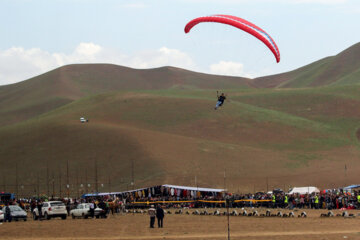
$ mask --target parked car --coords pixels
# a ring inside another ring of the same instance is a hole
[[[50,201],[48,202],[44,202],[43,204],[41,214],[42,212],[42,217],[47,220],[49,220],[52,218],[57,217],[61,217],[64,221],[67,217],[67,212],[66,207],[64,203],[60,201]],[[33,219],[35,220],[39,219],[39,215],[38,208],[35,208],[33,211]]]
[[[0,210],[0,222],[3,222],[4,220],[4,214],[2,210]]]
[[[9,205],[11,206],[6,206],[1,209],[3,210],[0,210],[0,221],[4,221],[4,215],[7,207],[9,207],[11,216],[11,220],[18,221],[18,220],[22,220],[27,221],[27,214],[23,209],[16,205]]]
[[[80,120],[81,123],[85,123],[88,122],[88,119],[86,119],[83,117],[81,117]]]
[[[78,204],[76,208],[70,211],[70,215],[71,215],[73,219],[78,218],[86,218],[90,217],[90,203],[80,203],[82,204]],[[94,211],[94,216],[97,218],[99,218],[99,216],[102,216],[104,211],[100,208],[95,208]]]

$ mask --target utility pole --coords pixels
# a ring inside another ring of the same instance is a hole
[[[96,193],[100,192],[98,190],[98,169],[97,164],[97,160],[96,157],[94,162],[95,164],[95,189]]]
[[[47,191],[47,195],[49,198],[50,193],[49,180],[49,167],[48,158],[47,160],[46,164],[47,162],[46,177]]]
[[[347,181],[347,166],[345,163],[344,169],[345,183],[346,185],[347,183],[346,184]]]
[[[111,189],[112,191],[111,186],[111,177],[109,172],[108,175],[108,183],[109,187],[108,185],[108,190],[111,194]]]
[[[76,183],[76,187],[77,195],[77,199],[79,199],[79,175],[78,177],[79,173],[79,168],[77,165]]]
[[[230,216],[229,218],[230,214],[229,211],[230,199],[228,195],[225,198],[225,202],[227,210],[227,224],[228,230],[227,228],[228,232],[228,240],[230,240]]]
[[[15,191],[17,200],[19,198],[18,193],[18,164],[16,161],[15,165],[16,163],[15,167],[16,167],[15,175],[16,173],[16,180],[15,178],[16,184],[15,182],[16,188],[16,193]]]
[[[59,193],[61,199],[62,197],[62,179],[61,172],[61,168],[59,165]]]
[[[53,170],[52,172],[52,198],[56,197],[55,196],[55,174]]]
[[[266,178],[266,184],[267,194],[269,192],[268,185],[268,175]]]
[[[133,188],[134,189],[135,189],[135,185],[134,174],[134,159],[132,159],[131,166],[131,174],[132,180],[131,184]]]
[[[88,188],[88,184],[87,171],[87,167],[86,165],[85,172],[85,186],[86,194],[89,193]]]
[[[6,179],[4,171],[3,173],[3,180],[4,192],[6,192]]]
[[[67,189],[67,197],[69,198],[70,185],[69,182],[69,162],[67,159],[67,166],[66,164],[67,169],[66,167],[67,181],[66,187]]]
[[[39,173],[38,171],[37,178],[37,196],[39,200],[40,197],[40,184]]]
[[[196,194],[195,195],[195,199],[197,199],[198,190],[197,177],[195,174],[195,185],[197,188]]]
[[[224,170],[224,191],[226,188],[226,167]]]

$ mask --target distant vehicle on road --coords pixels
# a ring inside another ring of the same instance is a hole
[[[42,217],[47,220],[49,220],[52,218],[57,217],[61,217],[61,219],[65,220],[67,217],[67,212],[66,207],[64,203],[60,201],[51,201],[47,202],[44,202],[42,208]],[[39,219],[39,213],[37,208],[35,208],[33,212],[33,219],[35,220]]]
[[[91,216],[90,213],[90,203],[81,203],[74,209],[70,211],[70,215],[71,215],[73,219],[78,218],[84,218],[86,219]],[[100,215],[102,215],[103,211],[105,211],[100,208],[95,208],[94,211],[94,216],[97,218],[99,218]]]
[[[90,120],[83,118],[85,117],[81,117],[80,120],[81,123],[85,123],[89,121]]]

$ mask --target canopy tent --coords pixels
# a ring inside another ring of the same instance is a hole
[[[360,185],[351,185],[346,187],[345,188],[344,186],[343,191],[347,192],[351,192],[350,193],[355,189],[356,189],[360,188]]]
[[[185,190],[195,191],[206,192],[224,192],[227,190],[221,189],[208,188],[196,187],[183,186],[171,185],[166,184],[161,186],[171,188]]]
[[[111,192],[95,193],[91,193],[85,194],[82,196],[83,198],[87,197],[108,196],[123,195],[146,191],[147,192],[146,196],[148,196],[148,193],[152,194],[152,196],[159,194],[160,189],[173,189],[183,191],[196,192],[200,192],[206,194],[215,194],[213,195],[227,191],[223,189],[208,188],[198,187],[183,186],[164,184],[165,185],[154,186],[152,187],[142,188],[131,190],[119,192]],[[171,191],[167,194],[172,195],[175,193]]]
[[[287,194],[307,194],[318,193],[321,191],[317,188],[312,186],[307,186],[309,187],[295,187]]]
[[[360,185],[352,185],[348,186],[343,188],[344,189],[349,189],[360,188]]]

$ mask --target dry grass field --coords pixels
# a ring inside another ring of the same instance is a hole
[[[69,218],[66,220],[54,219],[47,221],[34,221],[30,219],[28,222],[17,222],[0,225],[0,239],[19,239],[23,240],[28,239],[34,240],[39,239],[43,240],[48,239],[70,240],[71,239],[110,239],[128,240],[137,239],[156,240],[207,239],[227,239],[227,220],[226,216],[205,216],[183,215],[166,215],[164,222],[164,228],[149,229],[149,216],[141,214],[129,214],[125,215],[120,215],[110,216],[106,219],[74,219]],[[305,239],[309,240],[314,239],[324,240],[347,239],[360,239],[360,217],[350,218],[335,217],[333,218],[320,218],[320,213],[326,213],[326,210],[309,210],[307,218],[263,218],[232,216],[230,217],[231,239],[248,239],[246,240],[277,239],[281,240],[289,239],[296,240]],[[357,215],[360,211],[351,211]],[[296,215],[300,213],[296,211]],[[339,212],[334,211],[335,214]]]

